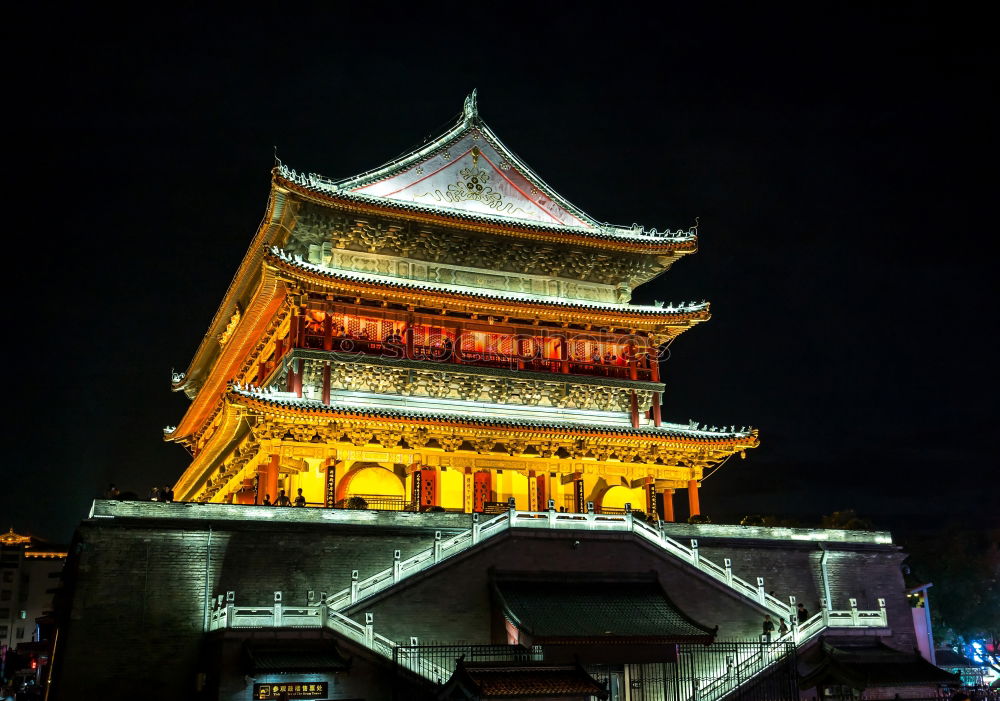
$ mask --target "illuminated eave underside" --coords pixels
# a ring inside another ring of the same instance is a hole
[[[580,301],[556,300],[524,293],[478,292],[441,284],[423,283],[331,269],[302,261],[272,249],[267,255],[266,261],[298,281],[317,285],[330,286],[355,293],[402,294],[429,300],[448,300],[469,304],[489,302],[494,314],[509,313],[542,312],[560,310],[591,313],[616,324],[625,320],[661,321],[670,324],[698,323],[710,318],[708,302],[670,308],[629,305],[605,305]]]
[[[758,443],[758,431],[751,428],[744,432],[724,432],[692,429],[672,424],[636,428],[628,427],[602,426],[569,422],[544,422],[525,419],[507,420],[471,418],[465,413],[402,411],[391,409],[362,409],[355,407],[327,406],[314,401],[278,399],[253,391],[230,387],[226,398],[234,404],[269,415],[293,418],[337,418],[392,423],[402,423],[408,426],[442,426],[509,431],[521,434],[539,434],[578,437],[613,436],[692,447],[738,450],[756,447]]]
[[[466,230],[519,237],[559,244],[575,244],[604,249],[656,255],[678,255],[696,252],[698,236],[693,231],[687,237],[667,240],[623,233],[612,233],[575,227],[559,227],[523,222],[512,222],[458,212],[440,210],[411,203],[394,201],[345,191],[329,192],[282,177],[276,168],[273,178],[274,188],[295,193],[316,204],[359,213],[403,216],[407,219],[425,223],[456,227]]]

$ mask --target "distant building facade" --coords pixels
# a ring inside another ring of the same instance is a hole
[[[48,662],[54,627],[52,619],[54,604],[53,600],[67,556],[66,548],[33,536],[18,534],[12,528],[6,533],[0,534],[0,663],[4,677],[11,678],[22,672],[29,676],[40,678],[40,671]]]

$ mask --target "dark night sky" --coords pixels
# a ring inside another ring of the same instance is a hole
[[[706,480],[702,503],[709,514],[775,513],[809,519],[850,506],[885,527],[941,522],[960,513],[987,520],[997,506],[994,446],[996,321],[992,303],[996,222],[984,210],[996,197],[993,38],[970,5],[803,3],[792,5],[667,4],[658,14],[569,6],[563,10],[476,3],[448,8],[301,11],[288,6],[260,16],[185,14],[99,16],[91,6],[20,18],[7,45],[6,178],[8,432],[0,495],[0,524],[63,541],[109,481],[145,495],[152,484],[172,482],[187,464],[186,452],[159,439],[162,426],[179,422],[187,400],[168,391],[169,371],[185,369],[265,210],[273,145],[292,167],[338,177],[369,169],[435,135],[457,118],[464,95],[477,86],[481,113],[497,134],[559,192],[601,220],[681,229],[700,217],[701,250],[637,293],[638,301],[711,299],[714,319],[679,338],[666,369],[666,419],[758,426],[763,445]]]

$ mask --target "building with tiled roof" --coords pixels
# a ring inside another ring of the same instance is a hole
[[[900,569],[903,556],[888,533],[702,524],[697,488],[707,469],[758,445],[753,427],[666,421],[662,415],[661,349],[710,316],[707,302],[630,304],[633,291],[697,248],[694,229],[670,232],[605,225],[564,199],[504,146],[479,117],[473,94],[453,128],[412,153],[359,176],[337,180],[276,166],[264,219],[187,370],[173,376],[173,388],[192,400],[184,417],[164,437],[189,449],[193,459],[174,487],[175,503],[98,500],[78,529],[67,568],[68,591],[50,700],[81,698],[238,701],[269,699],[610,699],[614,701],[797,701],[807,681],[807,698],[860,698],[843,685],[866,684],[871,665],[889,661],[906,674],[876,685],[881,698],[920,698],[939,681],[906,654],[917,642]],[[304,508],[273,508],[292,497]]]
[[[479,115],[473,93],[453,128],[414,151],[369,172],[340,180],[299,173],[280,163],[274,170],[266,215],[187,371],[175,374],[172,387],[192,399],[187,413],[164,437],[188,448],[194,459],[173,488],[178,501],[257,504],[300,496],[307,506],[330,508],[363,504],[372,508],[482,512],[501,504],[537,511],[552,501],[559,510],[621,512],[626,506],[674,520],[674,491],[687,493],[684,515],[700,514],[698,486],[707,469],[758,444],[755,428],[671,423],[662,420],[661,350],[683,332],[709,318],[708,302],[630,304],[633,289],[665,272],[675,260],[696,250],[697,230],[664,231],[602,223],[562,197],[497,138]]]

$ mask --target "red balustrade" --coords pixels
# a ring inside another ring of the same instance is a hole
[[[618,379],[658,381],[656,362],[651,356],[612,356],[605,360],[585,361],[571,355],[566,358],[544,358],[537,355],[524,355],[513,353],[487,352],[463,348],[456,351],[450,337],[432,346],[408,343],[406,333],[392,333],[384,341],[350,335],[332,335],[330,324],[310,323],[302,324],[296,335],[277,341],[275,355],[259,366],[258,379],[261,383],[280,362],[282,356],[292,347],[379,356],[387,358],[416,360],[547,373],[558,373]]]

